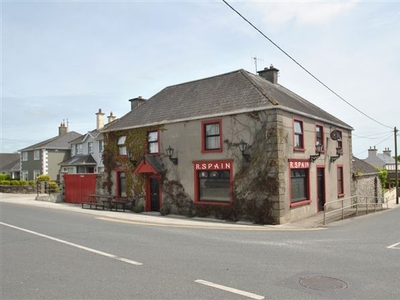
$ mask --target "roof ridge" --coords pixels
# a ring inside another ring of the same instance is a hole
[[[279,104],[276,99],[271,99],[265,92],[263,88],[259,86],[257,82],[255,80],[254,81],[252,77],[253,76],[257,76],[253,74],[243,69],[240,70],[242,71],[241,73],[265,98],[273,105],[279,105]],[[268,82],[269,81],[263,78],[264,80]],[[251,77],[250,74],[253,75]]]

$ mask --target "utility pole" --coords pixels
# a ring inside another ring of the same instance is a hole
[[[399,204],[399,191],[398,184],[399,186],[398,169],[398,162],[397,145],[397,130],[395,126],[394,129],[394,134],[395,152],[395,176],[396,194],[396,204]]]

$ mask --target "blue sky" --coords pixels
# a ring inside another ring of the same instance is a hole
[[[380,152],[387,147],[394,150],[393,127],[399,128],[400,76],[400,1],[227,1],[237,10],[304,67],[362,113],[353,108],[320,84],[228,7],[223,1],[42,1],[3,1],[1,6],[2,20],[2,87],[0,152],[13,152],[57,135],[60,123],[68,120],[69,130],[85,133],[96,128],[96,113],[100,107],[107,116],[111,111],[119,118],[130,110],[129,99],[139,96],[149,98],[167,86],[216,75],[244,68],[254,73],[256,56],[258,70],[273,65],[280,70],[279,83],[344,121],[353,127],[353,154],[360,158],[366,158],[369,146],[376,146]]]

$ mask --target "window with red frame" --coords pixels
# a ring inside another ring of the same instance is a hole
[[[197,172],[198,180],[198,202],[231,202],[230,191],[230,170],[203,170]]]
[[[202,122],[202,126],[203,126],[202,130],[203,144],[203,151],[220,151],[222,150],[221,143],[221,122],[222,121],[218,120],[216,121],[212,121]]]
[[[338,131],[338,134],[337,147],[341,149],[341,154],[343,154],[343,147],[342,132],[340,131]]]
[[[303,127],[303,122],[299,120],[294,120],[294,148],[297,149],[302,149],[304,148],[304,144]]]
[[[158,135],[159,135],[158,131],[150,131],[152,132],[148,132],[148,153],[154,154],[159,153],[159,142]]]
[[[343,172],[343,167],[339,166],[337,169],[337,183],[338,195],[340,196],[344,195],[344,189]]]
[[[308,200],[309,199],[308,190],[308,169],[292,169],[291,172],[291,203],[295,203]]]
[[[316,128],[316,145],[322,145],[322,152],[324,149],[324,143],[323,139],[324,137],[323,126],[319,125],[317,125]]]

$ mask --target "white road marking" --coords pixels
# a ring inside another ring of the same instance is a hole
[[[389,249],[399,249],[400,250],[400,242],[396,243],[392,245],[387,247]],[[399,247],[397,247],[398,245]]]
[[[35,235],[48,239],[61,243],[80,249],[110,258],[123,262],[138,266],[143,264],[142,263],[131,260],[124,258],[105,252],[90,248],[80,245],[63,240],[53,237],[46,235],[33,231],[19,227],[12,225],[6,223],[0,222],[0,225],[6,226],[12,228],[29,233]]]
[[[201,284],[219,289],[229,292],[244,296],[250,298],[260,300],[264,299],[265,297],[263,296],[248,292],[225,286],[202,280],[198,279],[200,280],[195,280],[195,282]]]

